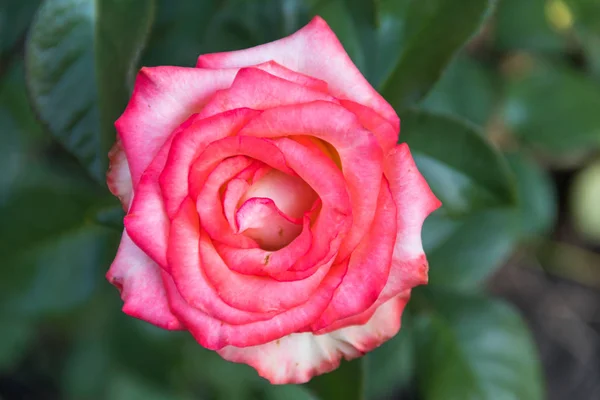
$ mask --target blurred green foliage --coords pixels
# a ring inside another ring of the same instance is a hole
[[[0,4],[0,251],[0,399],[243,399],[381,399],[410,394],[420,399],[543,399],[544,385],[535,345],[518,313],[506,303],[485,294],[485,282],[521,244],[544,243],[556,225],[557,197],[550,168],[584,168],[595,158],[600,143],[600,3],[595,0],[464,0],[459,3],[449,0],[155,0],[8,0]],[[418,165],[444,206],[426,221],[422,238],[430,263],[430,286],[416,289],[398,336],[369,354],[308,386],[271,386],[247,366],[224,362],[219,356],[198,346],[187,333],[162,331],[120,313],[120,298],[103,277],[118,246],[123,212],[103,183],[108,151],[115,133],[111,125],[125,106],[135,71],[142,65],[194,65],[198,54],[244,48],[274,40],[300,29],[314,15],[324,16],[358,67],[398,111],[402,121],[401,142],[408,142]],[[588,241],[599,243],[597,209],[600,178],[595,163],[577,182],[573,213]]]

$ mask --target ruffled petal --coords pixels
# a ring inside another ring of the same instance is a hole
[[[123,311],[130,316],[144,320],[162,328],[172,330],[183,329],[179,321],[171,312],[167,301],[166,294],[160,275],[160,267],[132,242],[126,231],[124,231],[116,257],[106,275],[108,281],[121,291],[121,296],[124,302]]]
[[[429,214],[441,206],[441,202],[433,194],[426,181],[417,168],[407,145],[404,143],[397,146],[386,158],[384,168],[397,209],[397,216],[398,232],[393,254],[392,267],[389,279],[379,301],[383,302],[399,293],[415,286],[427,283],[428,264],[422,247],[421,232],[424,221]]]
[[[206,68],[237,68],[255,65],[272,60],[292,70],[323,80],[328,83],[330,92],[336,97],[348,99],[367,106],[373,109],[391,123],[395,129],[399,130],[399,120],[393,108],[372,87],[352,62],[334,33],[323,19],[316,16],[310,23],[292,35],[274,42],[243,50],[202,55],[198,58],[197,67]]]
[[[112,194],[119,199],[125,211],[129,209],[133,195],[133,190],[131,176],[127,159],[120,140],[117,137],[117,140],[109,152],[109,168],[107,172],[107,185]]]
[[[283,105],[303,103],[319,100],[336,102],[335,98],[324,93],[270,74],[258,68],[241,68],[230,88],[217,92],[200,113],[202,117],[206,117],[230,110],[245,107],[259,110],[263,110]]]
[[[123,143],[131,171],[133,186],[136,186],[142,174],[151,162],[163,144],[176,128],[191,115],[199,111],[213,94],[218,90],[230,87],[237,71],[231,69],[215,70],[162,66],[163,67],[142,68],[136,79],[133,93],[127,108],[115,124],[118,133]]]
[[[315,335],[311,333],[295,333],[262,345],[242,348],[241,347],[227,346],[217,352],[227,360],[235,362],[248,364],[257,370],[260,376],[264,377],[273,384],[299,384],[307,382],[314,376],[329,372],[337,368],[342,358],[349,360],[359,357],[372,350],[391,338],[400,330],[401,316],[409,297],[409,291],[392,299],[380,306],[366,324],[362,325],[351,326],[322,335]]]

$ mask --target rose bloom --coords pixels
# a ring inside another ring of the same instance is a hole
[[[416,167],[406,144],[397,145],[400,122],[393,108],[367,83],[324,20],[318,17],[290,37],[249,49],[199,56],[196,69],[168,66],[142,69],[137,76],[132,98],[116,125],[118,139],[109,156],[111,164],[107,179],[111,192],[120,198],[127,212],[121,245],[106,278],[122,292],[123,312],[169,330],[188,330],[203,347],[214,350],[227,360],[249,364],[272,383],[301,383],[336,368],[342,358],[357,358],[394,336],[400,328],[401,315],[414,286],[426,283],[428,267],[420,237],[423,220],[440,205]]]

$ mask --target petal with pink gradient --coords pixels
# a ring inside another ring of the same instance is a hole
[[[214,70],[165,66],[160,67],[142,68],[136,79],[133,94],[125,111],[115,123],[116,128],[125,150],[131,171],[133,186],[136,186],[142,174],[156,155],[161,147],[179,125],[191,115],[198,112],[216,91],[230,86],[235,76],[237,71],[232,69]]]
[[[117,137],[117,140],[109,152],[109,168],[107,172],[107,185],[111,193],[119,199],[125,211],[129,209],[133,195],[133,190],[131,176],[127,159],[120,140]]]
[[[262,345],[241,348],[228,345],[217,352],[225,359],[235,362],[248,364],[257,370],[260,376],[264,377],[273,384],[299,384],[307,382],[314,376],[332,371],[338,367],[342,357],[349,360],[359,357],[372,350],[396,335],[400,328],[402,313],[410,295],[408,291],[389,300],[380,306],[366,324],[350,326],[322,335],[315,335],[309,332],[292,334]]]
[[[235,78],[230,88],[217,92],[200,112],[201,117],[207,117],[233,109],[245,107],[259,110],[263,110],[283,105],[304,103],[318,100],[336,102],[335,98],[330,95],[270,74],[258,68],[241,68]]]
[[[197,68],[238,68],[252,66],[272,60],[294,71],[320,79],[328,83],[330,92],[336,97],[348,99],[367,106],[373,109],[391,123],[397,131],[399,127],[399,120],[394,110],[385,100],[368,82],[352,62],[334,33],[323,19],[316,16],[310,23],[292,35],[276,41],[247,49],[221,53],[206,54],[198,57]]]
[[[368,107],[349,100],[339,100],[340,104],[345,108],[354,113],[363,127],[374,134],[382,149],[384,154],[386,154],[396,146],[399,135],[399,129],[395,129],[393,125],[387,120]]]
[[[301,219],[292,219],[281,211],[276,205],[272,199],[252,197],[241,205],[236,214],[236,220],[240,234],[250,237],[259,244],[261,248],[268,250],[275,250],[280,249],[286,246],[290,243],[301,233],[303,226]]]
[[[142,176],[136,190],[134,198],[128,213],[125,217],[124,224],[127,232],[135,244],[163,268],[168,268],[166,258],[169,225],[169,221],[164,209],[164,205],[158,182],[158,177],[166,161],[172,138],[169,138]]]
[[[162,328],[171,330],[184,329],[179,321],[171,312],[168,304],[165,290],[160,274],[160,267],[132,242],[125,230],[116,257],[106,275],[108,281],[119,289],[124,303],[123,312],[131,316],[144,320]]]
[[[289,81],[324,93],[328,93],[328,86],[325,81],[303,74],[293,71],[279,64],[271,60],[253,67],[257,68],[270,74]]]
[[[427,283],[428,264],[422,247],[421,232],[423,224],[428,215],[441,206],[441,202],[435,197],[424,178],[418,170],[407,145],[404,143],[399,145],[387,155],[384,164],[385,175],[389,182],[393,198],[397,208],[397,218],[398,232],[392,259],[392,267],[388,281],[378,301],[384,302],[398,293],[415,286]]]

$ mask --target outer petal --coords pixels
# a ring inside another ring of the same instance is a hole
[[[109,189],[114,196],[118,197],[125,211],[129,209],[133,195],[132,181],[128,163],[121,141],[117,137],[117,140],[109,152],[108,156],[110,161],[107,173],[107,185]]]
[[[136,190],[135,196],[129,211],[124,220],[125,227],[132,240],[148,255],[163,268],[167,268],[166,253],[169,228],[169,220],[165,212],[163,201],[158,182],[160,172],[164,166],[172,140],[169,138],[142,176]]]
[[[230,361],[249,364],[257,370],[260,375],[274,384],[298,384],[307,382],[314,376],[331,371],[338,367],[342,357],[349,360],[359,357],[377,347],[395,335],[400,328],[400,321],[403,310],[409,298],[408,291],[382,304],[366,324],[348,327],[322,335],[315,335],[311,333],[296,333],[262,345],[242,348],[232,346],[228,346],[218,351],[221,356]]]
[[[339,105],[322,101],[316,101],[312,103],[278,107],[267,110],[251,121],[238,134],[242,136],[273,137],[300,135],[313,136],[331,144],[340,156],[343,172],[352,204],[353,224],[340,250],[341,259],[346,258],[367,232],[374,217],[382,174],[383,153],[374,135],[363,128],[354,114]],[[305,163],[297,171],[314,168]]]
[[[259,110],[263,110],[282,105],[304,103],[319,100],[336,102],[335,98],[322,92],[314,90],[309,87],[294,83],[282,78],[275,76],[256,68],[241,68],[238,73],[230,89],[219,91],[200,112],[201,117],[208,117],[229,110],[245,107]]]
[[[106,276],[110,283],[117,287],[121,292],[121,296],[124,301],[123,312],[129,315],[146,321],[165,329],[182,329],[180,322],[170,311],[160,274],[160,267],[132,242],[125,230],[117,254]]]
[[[379,301],[383,302],[400,292],[418,285],[427,283],[427,275],[428,265],[422,248],[421,233],[423,222],[429,214],[441,206],[440,202],[431,191],[427,183],[416,167],[407,145],[403,143],[397,146],[387,157],[385,161],[385,174],[390,183],[390,187],[397,209],[398,234],[393,253],[392,268],[388,282]]]
[[[372,87],[352,62],[334,33],[323,19],[316,16],[308,25],[292,35],[274,42],[244,50],[203,55],[198,58],[197,67],[206,68],[230,68],[251,66],[272,60],[292,70],[326,81],[329,85],[330,92],[337,97],[349,99],[372,108],[378,113],[390,121],[397,131],[399,127],[399,121],[394,109]]]
[[[142,174],[174,129],[192,114],[198,112],[207,101],[216,91],[230,86],[236,74],[236,70],[214,70],[174,67],[168,67],[142,68],[137,77],[131,99],[123,115],[116,121],[115,125],[124,147],[130,167],[134,188],[136,186]]]

